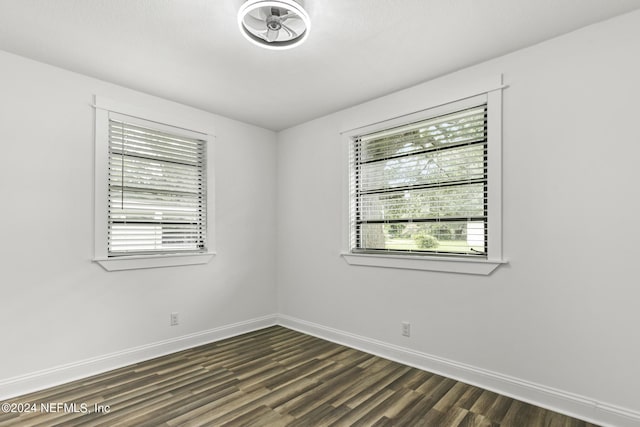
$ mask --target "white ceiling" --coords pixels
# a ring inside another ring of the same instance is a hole
[[[262,49],[247,42],[238,31],[236,13],[243,0],[0,0],[0,49],[124,86],[270,129],[280,130],[332,112],[534,44],[581,27],[639,8],[640,0],[305,0],[312,22],[310,36],[302,46],[284,52]]]

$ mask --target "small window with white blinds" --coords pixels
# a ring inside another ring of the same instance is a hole
[[[486,258],[488,247],[488,225],[487,104],[483,104],[404,125],[355,136],[352,140],[351,163],[351,253],[359,253],[465,256]]]
[[[185,136],[185,132],[179,129],[118,115],[111,115],[108,122],[108,211],[107,256],[114,257],[133,255],[190,253],[206,252],[207,236],[206,140]]]

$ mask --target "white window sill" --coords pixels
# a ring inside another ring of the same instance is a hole
[[[152,255],[146,255],[128,256],[108,258],[97,258],[92,261],[99,263],[106,271],[114,271],[151,268],[204,264],[209,263],[215,255],[215,252],[209,252],[205,253],[174,254]]]
[[[453,257],[439,257],[417,256],[392,255],[341,253],[342,256],[348,264],[352,265],[376,267],[421,270],[430,271],[480,275],[489,275],[499,266],[509,261],[503,260],[468,259]]]

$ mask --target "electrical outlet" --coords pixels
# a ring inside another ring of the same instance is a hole
[[[171,326],[175,326],[179,324],[179,316],[178,312],[172,312],[170,316],[170,324]]]
[[[401,323],[402,327],[402,335],[406,337],[410,337],[410,330],[411,326],[409,322],[403,322]]]

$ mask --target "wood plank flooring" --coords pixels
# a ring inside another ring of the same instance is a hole
[[[531,405],[485,390],[281,327],[275,326],[140,363],[17,398],[2,403],[33,404],[34,412],[0,413],[0,426],[301,426],[305,427],[326,426],[440,426],[512,426],[587,427],[591,424]]]

